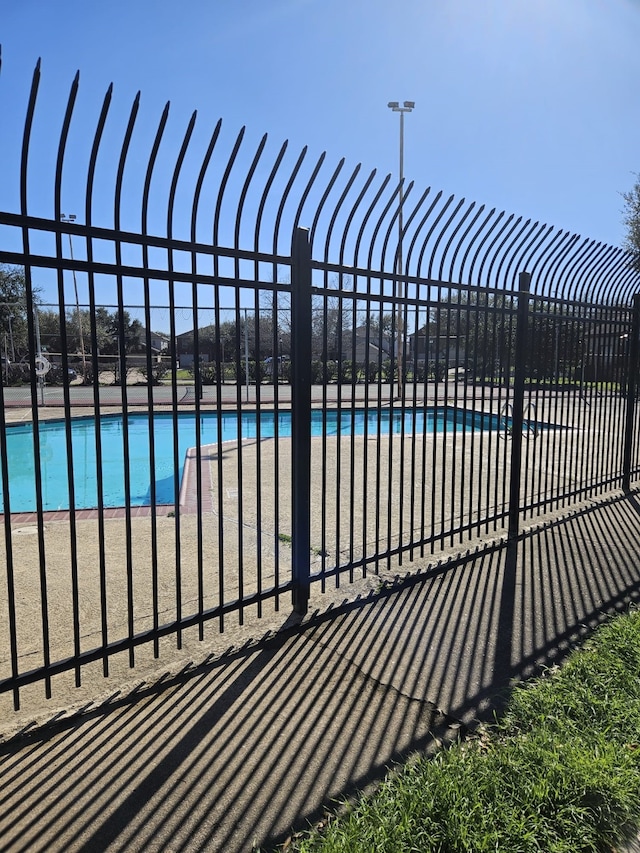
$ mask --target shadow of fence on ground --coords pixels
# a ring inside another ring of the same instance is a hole
[[[325,806],[356,794],[412,753],[428,751],[479,719],[492,717],[507,699],[510,683],[557,662],[611,612],[621,611],[640,598],[636,545],[640,538],[640,505],[633,495],[612,497],[525,532],[508,548],[495,544],[374,591],[354,601],[332,604],[303,623],[137,690],[79,715],[24,734],[0,746],[3,787],[0,799],[2,850],[204,850],[247,851],[255,845],[269,850],[285,841],[290,832],[321,819]]]

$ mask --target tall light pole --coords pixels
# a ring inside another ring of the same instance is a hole
[[[12,328],[12,320],[14,319],[13,315],[9,312],[8,317],[9,335],[11,351],[11,361],[15,363],[15,355],[14,340]]]
[[[394,286],[394,297],[403,295],[403,288],[400,280],[403,272],[403,255],[402,251],[403,229],[403,202],[404,154],[404,114],[412,111],[415,106],[415,101],[403,101],[402,105],[397,101],[390,101],[387,106],[393,111],[399,113],[400,121],[399,148],[399,203],[398,226],[397,273],[396,286]],[[397,317],[396,328],[398,347],[398,396],[401,396],[404,373],[404,349],[402,316],[400,306],[396,304],[396,313]]]
[[[83,371],[83,383],[85,382],[86,374],[86,360],[84,342],[82,319],[80,310],[77,283],[75,269],[72,269],[78,322]],[[73,223],[76,219],[76,215],[72,214],[69,215],[61,214],[60,219],[64,222],[68,222]],[[69,232],[68,236],[70,249],[70,257],[72,261],[74,260],[73,253],[71,233]]]

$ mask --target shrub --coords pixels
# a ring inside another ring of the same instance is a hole
[[[314,359],[311,363],[311,382],[314,384],[322,384],[324,380],[324,362],[320,359]]]
[[[215,384],[217,376],[216,364],[215,362],[201,363],[199,369],[199,373],[201,384],[210,386]],[[190,375],[195,378],[195,370],[193,366],[188,369]]]
[[[168,372],[168,368],[166,364],[162,363],[154,363],[151,368],[151,375],[149,379],[147,365],[142,366],[139,368],[140,372],[145,378],[146,380],[151,382],[152,385],[157,385],[164,379]]]

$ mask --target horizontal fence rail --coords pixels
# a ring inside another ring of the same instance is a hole
[[[167,172],[168,105],[151,139],[139,139],[140,99],[132,105],[117,152],[102,150],[114,93],[106,94],[85,158],[87,174],[77,217],[62,215],[68,146],[78,153],[73,121],[80,81],[73,81],[55,159],[52,214],[32,215],[31,162],[47,141],[33,136],[41,74],[36,68],[17,165],[19,210],[0,210],[1,320],[0,473],[5,547],[1,570],[0,694],[11,695],[16,708],[27,686],[42,682],[49,697],[55,679],[71,673],[78,686],[87,668],[98,666],[106,677],[122,654],[133,667],[148,645],[157,658],[168,641],[180,648],[284,606],[304,615],[311,591],[442,555],[485,538],[518,537],[520,524],[614,488],[631,488],[638,480],[638,274],[622,251],[463,201],[345,170],[343,162],[327,173],[324,155],[307,169],[307,150],[290,162],[286,144],[270,154],[266,137],[247,155],[242,131],[226,151],[220,122],[197,159],[195,113],[179,142],[176,162]],[[129,188],[130,160],[145,163],[136,191]],[[131,226],[131,197],[139,198],[138,226]],[[110,182],[100,177],[104,157],[111,168]],[[158,202],[157,183],[167,191],[164,209]],[[185,208],[183,182],[192,186]]]

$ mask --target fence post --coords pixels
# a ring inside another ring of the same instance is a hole
[[[292,254],[291,311],[292,328],[291,359],[292,426],[292,573],[293,587],[292,604],[295,612],[303,616],[307,612],[310,587],[310,495],[311,475],[310,468],[311,446],[311,343],[312,321],[311,278],[311,253],[308,229],[297,227],[293,235]]]
[[[635,294],[633,299],[632,318],[632,325],[629,340],[629,364],[627,390],[627,398],[624,440],[622,489],[626,492],[630,490],[631,465],[632,455],[635,413],[637,394],[639,352],[640,332],[640,294]]]
[[[512,436],[508,530],[508,541],[514,541],[518,538],[520,513],[520,492],[522,453],[522,438],[524,415],[524,392],[525,388],[528,326],[530,273],[522,272],[519,276],[518,303],[516,329],[514,389],[512,421]]]

